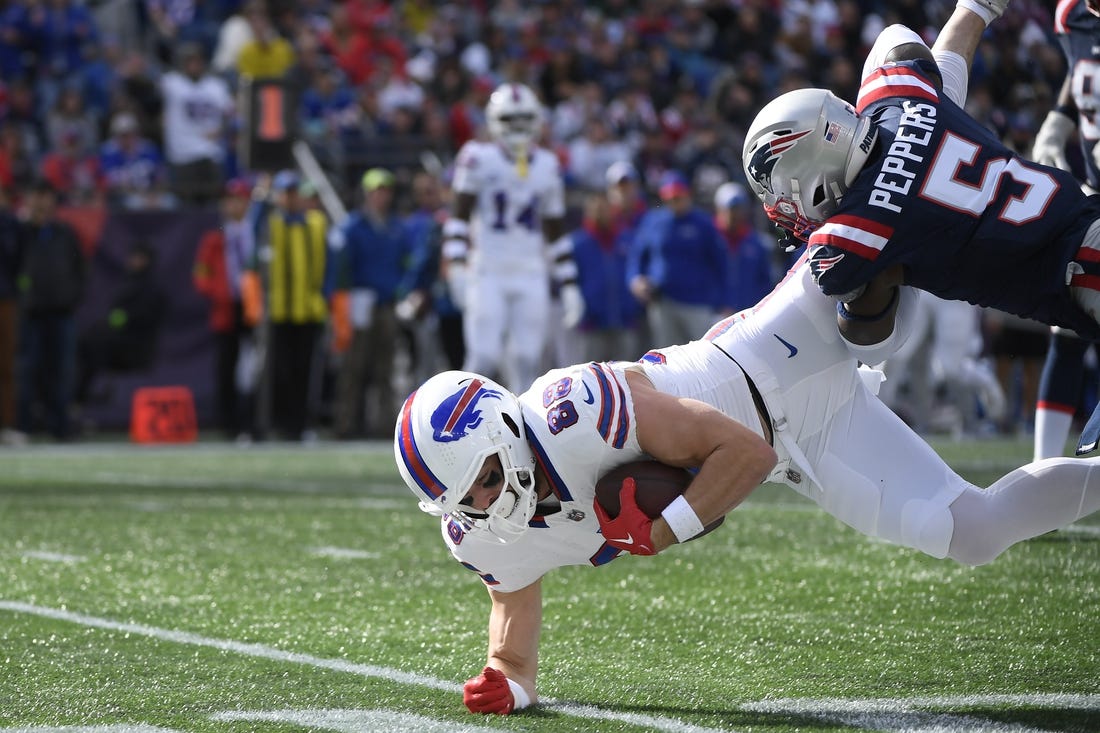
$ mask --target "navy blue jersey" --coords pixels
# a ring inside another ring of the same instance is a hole
[[[1088,11],[1084,0],[1061,0],[1056,9],[1054,31],[1067,59],[1071,93],[1079,114],[1077,121],[1087,182],[1094,190],[1100,190],[1100,169],[1093,157],[1093,152],[1100,140],[1100,121],[1096,116],[1100,106],[1100,19]]]
[[[937,89],[932,61],[910,61],[878,68],[864,80],[857,103],[859,114],[871,116],[879,132],[875,150],[834,213],[808,240],[814,279],[826,294],[841,295],[855,290],[891,265],[903,264],[906,283],[944,298],[967,301],[1100,337],[1100,326],[1071,301],[1066,269],[1078,253],[1086,228],[1100,216],[1100,197],[1086,197],[1070,173],[1022,159]]]

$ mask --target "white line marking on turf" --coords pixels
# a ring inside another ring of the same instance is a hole
[[[1046,729],[1039,729],[1020,724],[998,722],[972,715],[922,711],[914,708],[944,708],[998,706],[1026,706],[1100,710],[1100,695],[1053,694],[948,696],[893,699],[777,699],[740,705],[742,710],[789,715],[803,715],[830,723],[841,723],[865,730],[903,731],[907,733],[1048,733]]]
[[[1100,536],[1100,525],[1074,524],[1062,528],[1058,531],[1074,534],[1089,536]]]
[[[262,645],[208,637],[193,633],[160,628],[134,623],[120,622],[59,609],[49,608],[21,602],[0,600],[0,610],[30,614],[107,630],[124,632],[179,643],[217,649],[278,662],[301,664],[368,677],[382,678],[395,683],[417,685],[457,694],[462,690],[459,684],[427,676],[380,666],[355,663],[340,659],[328,659],[300,653],[290,652]],[[629,722],[669,733],[736,733],[736,731],[720,731],[687,724],[675,719],[622,713],[550,700],[540,700],[541,704],[564,714],[587,718],[596,718]]]
[[[86,558],[83,556],[47,551],[30,550],[22,553],[23,557],[45,561],[72,564],[84,561]]]
[[[331,730],[348,733],[488,733],[496,729],[447,721],[437,720],[413,714],[383,710],[307,709],[303,710],[260,711],[228,711],[210,716],[214,720],[220,722],[257,721],[293,724],[312,730]]]
[[[159,727],[142,723],[134,725],[127,723],[118,723],[113,725],[45,725],[38,727],[2,727],[3,733],[179,733],[171,727]]]
[[[344,559],[377,559],[381,557],[380,553],[348,548],[344,548],[329,546],[317,547],[309,548],[310,553],[317,556]]]

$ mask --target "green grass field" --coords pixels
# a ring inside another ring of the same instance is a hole
[[[488,601],[479,579],[448,557],[435,520],[421,513],[396,474],[388,445],[150,448],[106,445],[33,449],[0,455],[0,733],[15,731],[362,731],[754,731],[772,733],[850,731],[1100,731],[1100,516],[1012,548],[989,567],[970,569],[859,536],[785,488],[766,485],[709,537],[652,558],[624,558],[602,567],[561,569],[544,580],[545,612],[539,683],[545,706],[504,719],[468,715],[460,702],[459,685],[484,663]],[[1016,441],[935,444],[951,465],[982,486],[1028,458],[1030,446]]]

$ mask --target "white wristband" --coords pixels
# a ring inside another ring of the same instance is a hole
[[[506,680],[514,699],[513,709],[518,710],[528,707],[531,703],[530,697],[524,688],[516,682],[507,677]]]
[[[704,527],[697,515],[685,498],[681,495],[677,497],[661,512],[661,516],[665,519],[678,542],[682,543],[687,541],[704,531]]]
[[[994,20],[1003,14],[1004,8],[1007,4],[1008,0],[1004,0],[1003,5],[995,0],[957,0],[957,6],[966,9],[982,18],[987,26]]]

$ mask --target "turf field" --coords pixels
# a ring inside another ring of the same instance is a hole
[[[448,557],[433,519],[420,513],[397,476],[388,445],[337,445],[151,449],[99,445],[0,452],[0,732],[61,730],[110,733],[168,731],[416,731],[750,731],[772,733],[850,731],[1100,731],[1100,516],[1013,548],[991,565],[973,570],[864,538],[782,487],[764,486],[714,534],[654,558],[623,558],[603,567],[562,569],[544,580],[545,611],[540,676],[544,707],[505,719],[467,715],[457,691],[484,664],[487,598],[479,579]],[[1029,444],[985,441],[935,445],[969,479],[985,485],[1030,455]]]

